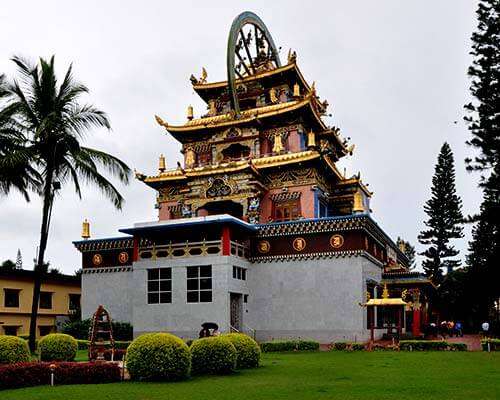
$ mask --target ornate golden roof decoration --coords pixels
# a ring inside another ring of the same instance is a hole
[[[89,239],[90,237],[90,224],[87,219],[84,219],[83,223],[82,224],[82,232],[81,237],[85,240]]]
[[[192,105],[189,105],[187,108],[187,118],[189,121],[193,120],[193,109]]]
[[[165,158],[163,154],[161,154],[159,158],[159,168],[160,173],[165,171],[166,167],[166,163]]]

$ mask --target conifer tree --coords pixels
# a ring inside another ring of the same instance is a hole
[[[420,243],[427,246],[426,250],[419,254],[425,257],[422,265],[427,275],[437,284],[441,283],[443,269],[452,270],[460,265],[460,260],[454,259],[459,253],[449,241],[463,237],[463,229],[461,225],[463,218],[461,209],[462,205],[461,198],[456,194],[454,160],[452,150],[446,141],[441,148],[432,181],[431,198],[424,204],[424,209],[429,219],[424,222],[428,229],[421,232],[418,238]]]
[[[481,171],[481,180],[480,185],[483,189],[483,200],[475,225],[467,259],[469,282],[469,296],[473,303],[473,314],[476,318],[476,323],[487,318],[494,304],[500,297],[500,287],[498,283],[500,275],[500,108],[500,0],[479,0],[477,12],[478,26],[472,37],[472,48],[473,62],[468,72],[472,82],[470,88],[474,101],[465,106],[469,113],[466,118],[472,138],[466,143],[478,151],[475,157],[466,159],[468,171]]]
[[[22,269],[23,265],[21,252],[19,248],[18,250],[16,260],[16,269]]]
[[[396,243],[399,248],[408,259],[408,266],[410,270],[415,268],[415,257],[416,253],[415,248],[411,243],[398,236],[397,241]]]

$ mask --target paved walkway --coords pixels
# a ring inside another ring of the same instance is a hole
[[[469,351],[481,351],[481,340],[480,335],[475,334],[477,335],[465,335],[462,337],[454,337],[450,338],[450,337],[445,338],[446,341],[450,343],[466,343]]]

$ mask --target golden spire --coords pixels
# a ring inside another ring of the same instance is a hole
[[[295,83],[293,87],[293,97],[299,97],[300,95],[300,87],[298,83]]]
[[[398,244],[399,250],[403,253],[405,253],[406,249],[406,245],[404,241],[402,239]]]
[[[272,151],[274,152],[272,153],[281,153],[284,149],[282,142],[282,139],[281,134],[277,133],[274,138],[274,142]]]
[[[355,213],[361,213],[365,212],[365,208],[363,202],[363,198],[361,193],[358,189],[354,195],[353,207],[352,212]]]
[[[89,239],[90,237],[90,223],[85,219],[82,224],[82,232],[81,237],[85,240]]]
[[[161,154],[159,158],[159,170],[160,172],[164,172],[166,168],[166,163],[165,158],[163,154]]]
[[[387,299],[389,298],[389,294],[387,286],[387,284],[384,284],[384,288],[383,290],[382,297],[383,299]]]
[[[187,109],[187,118],[188,120],[192,120],[193,118],[193,108],[190,104]]]
[[[310,148],[314,147],[316,146],[316,142],[315,133],[311,130],[310,132],[309,130],[308,136],[307,147]]]

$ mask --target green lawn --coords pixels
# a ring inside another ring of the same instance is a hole
[[[45,399],[58,400],[100,399],[113,400],[168,400],[173,399],[177,400],[274,399],[385,399],[426,399],[452,400],[465,399],[500,399],[500,353],[466,352],[372,352],[320,352],[322,353],[264,354],[262,367],[228,376],[218,377],[199,377],[180,383],[146,383],[128,382],[111,384],[62,386],[53,388],[47,386],[6,391],[0,394],[2,400]]]

